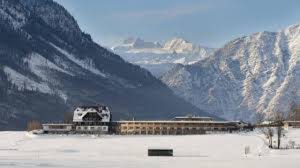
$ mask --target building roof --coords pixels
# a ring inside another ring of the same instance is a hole
[[[111,117],[110,112],[107,106],[79,106],[74,110],[73,117],[73,122],[86,122],[88,121],[84,121],[85,116],[94,114],[93,115],[91,118],[97,118],[98,121],[107,122],[109,122]],[[94,121],[96,120],[91,120]]]
[[[180,118],[184,119],[189,118],[202,119],[213,119],[210,117],[196,116],[177,116],[179,117],[174,117],[180,119]]]
[[[95,106],[91,106],[85,105],[87,106],[79,106],[75,108],[75,110],[79,108],[83,110],[92,109],[93,109],[98,112],[101,112],[101,110],[106,110],[107,108],[108,107],[103,105]]]
[[[198,116],[180,116],[176,117],[172,120],[188,120],[192,121],[199,120],[199,121],[204,120],[214,120],[210,117],[206,117]]]
[[[239,121],[182,121],[166,120],[147,120],[149,121],[143,120],[138,121],[134,120],[123,120],[119,121],[115,121],[113,122],[122,123],[215,123],[226,124],[235,123],[239,123]]]
[[[283,121],[286,123],[300,123],[300,121]]]
[[[59,125],[68,126],[72,126],[74,124],[61,123],[45,123],[41,125]]]

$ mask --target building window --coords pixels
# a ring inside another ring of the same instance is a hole
[[[62,125],[51,125],[50,124],[49,129],[66,129],[66,126]]]

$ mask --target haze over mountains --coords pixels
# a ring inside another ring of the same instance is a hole
[[[233,40],[227,43],[224,47],[219,49],[207,58],[194,64],[185,66],[179,65],[164,75],[161,79],[165,83],[177,94],[198,107],[200,107],[210,113],[228,119],[240,119],[248,121],[254,121],[257,114],[262,114],[267,118],[278,112],[284,112],[287,116],[293,106],[300,106],[300,26],[298,23],[278,32],[261,32]]]
[[[184,39],[180,38],[173,38],[167,41],[163,45],[158,42],[148,42],[143,40],[139,38],[127,38],[120,44],[116,46],[112,47],[112,50],[126,60],[130,62],[141,66],[145,68],[151,72],[151,73],[157,77],[159,77],[164,73],[171,69],[177,64],[183,64],[185,65],[194,63],[201,60],[205,58],[216,49],[201,46],[192,43]]]
[[[24,128],[28,120],[36,119],[43,122],[56,121],[63,118],[64,113],[72,111],[75,106],[80,105],[106,104],[112,108],[114,119],[149,118],[170,118],[188,113],[203,115],[209,115],[182,99],[175,96],[170,89],[146,70],[125,61],[119,56],[94,43],[90,36],[82,32],[74,18],[61,6],[51,0],[0,0],[0,99],[0,129],[19,129]]]

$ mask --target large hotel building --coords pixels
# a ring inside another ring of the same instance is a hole
[[[43,124],[43,129],[45,133],[97,133],[110,134],[133,135],[176,135],[199,134],[203,134],[211,132],[229,132],[236,131],[244,129],[251,129],[251,126],[245,123],[237,121],[214,121],[212,118],[208,117],[191,116],[177,117],[171,120],[131,120],[111,121],[111,113],[108,107],[104,106],[81,106],[74,109],[73,120],[73,124]]]

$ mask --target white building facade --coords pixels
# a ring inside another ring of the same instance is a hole
[[[76,132],[87,133],[108,133],[109,131],[109,127],[111,120],[111,113],[108,107],[106,106],[79,106],[74,110],[73,119],[73,123],[75,127]]]

